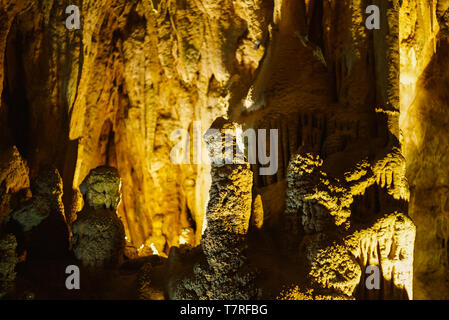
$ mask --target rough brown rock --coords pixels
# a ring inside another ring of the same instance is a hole
[[[72,230],[73,234],[72,241],[73,251],[77,259],[81,261],[85,266],[90,267],[116,266],[122,257],[124,246],[124,239],[125,235],[123,225],[121,221],[117,216],[115,212],[110,210],[101,208],[96,210],[88,207],[80,212],[77,219],[72,225]]]

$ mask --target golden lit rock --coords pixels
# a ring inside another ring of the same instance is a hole
[[[379,10],[379,28],[368,28],[367,2],[359,0],[151,0],[74,0],[72,4],[80,9],[80,28],[67,29],[66,2],[0,0],[0,237],[7,271],[1,281],[0,296],[58,297],[61,292],[76,299],[89,297],[159,299],[448,299],[449,250],[448,110],[449,0],[372,0]],[[13,292],[14,247],[29,268],[18,268],[18,284],[29,278],[29,270],[43,275],[37,281],[54,284],[65,266],[79,262],[100,271],[90,279],[95,285],[68,294],[63,282],[57,291]],[[49,247],[64,250],[49,269],[49,257],[36,261],[32,251]],[[370,270],[380,270],[379,289],[369,288],[366,283]],[[263,174],[269,166],[263,159],[275,159],[274,174]],[[42,167],[56,169],[42,181]],[[206,133],[207,129],[217,129],[222,141]],[[58,229],[51,224],[51,216],[60,222]],[[223,155],[228,164],[212,161]]]

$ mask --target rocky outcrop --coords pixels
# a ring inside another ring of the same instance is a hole
[[[61,178],[57,169],[53,167],[46,167],[41,169],[38,176],[31,183],[32,198],[23,203],[19,208],[10,213],[8,217],[9,224],[18,225],[20,229],[19,239],[23,239],[23,243],[19,242],[19,246],[27,251],[27,256],[31,259],[53,259],[62,257],[68,254],[69,246],[69,232],[64,213],[64,207],[62,203],[63,187]]]
[[[209,201],[206,214],[206,226],[201,242],[201,248],[206,262],[197,262],[193,268],[193,275],[181,280],[170,298],[177,299],[226,300],[244,300],[257,298],[259,293],[255,284],[256,270],[246,263],[245,248],[245,237],[247,233],[251,214],[252,192],[252,173],[249,165],[244,159],[243,152],[237,144],[236,125],[220,117],[213,123],[211,128],[216,130],[214,134],[207,132],[205,136],[211,161],[211,170],[212,182]]]
[[[116,169],[102,166],[91,171],[81,185],[81,191],[84,197],[85,205],[82,211],[78,213],[78,217],[72,225],[72,247],[76,258],[81,261],[84,266],[94,269],[104,267],[115,267],[121,260],[124,252],[125,244],[125,233],[123,224],[117,215],[116,211],[121,199],[121,180]]]
[[[289,229],[288,238],[290,242],[289,248],[294,248],[295,243],[302,248],[304,255],[310,266],[309,277],[316,295],[333,297],[397,299],[402,298],[412,298],[413,288],[412,282],[413,274],[413,253],[415,237],[415,226],[407,215],[399,212],[406,212],[407,193],[395,192],[395,190],[408,190],[404,180],[403,157],[393,151],[374,164],[364,161],[354,167],[352,171],[348,171],[342,176],[336,176],[324,169],[323,160],[309,153],[299,154],[293,158],[289,165],[287,193],[286,220]],[[381,271],[383,279],[381,291],[370,292],[365,287],[365,272],[368,266],[377,266]],[[372,187],[375,191],[374,197],[370,196]],[[384,165],[391,162],[396,165]]]
[[[122,183],[117,171],[115,168],[107,167],[99,167],[92,170],[80,186],[80,190],[85,202],[85,204],[95,210],[102,208],[116,210],[121,202],[121,193]]]
[[[81,261],[86,267],[103,267],[116,266],[122,257],[124,246],[124,238],[125,236],[122,221],[117,217],[116,212],[101,208],[96,210],[88,207],[80,212],[78,217],[72,226],[73,235],[72,240],[73,251],[77,259]]]
[[[30,187],[29,174],[29,170],[25,161],[24,161],[16,147],[5,148],[0,153],[0,225],[4,219],[20,202],[20,198],[25,198],[27,189]],[[20,191],[26,192],[24,194],[20,195]]]

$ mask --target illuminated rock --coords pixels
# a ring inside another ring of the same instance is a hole
[[[385,156],[372,162],[362,161],[352,169],[345,168],[344,176],[335,176],[336,161],[331,157],[325,161],[309,153],[299,154],[293,157],[289,165],[286,212],[288,220],[296,224],[296,232],[287,236],[291,244],[301,235],[301,229],[306,234],[302,241],[303,253],[309,265],[309,278],[316,298],[381,299],[408,299],[413,297],[413,256],[416,227],[408,216],[397,211],[406,210],[406,202],[408,198],[408,186],[405,178],[404,159],[394,147],[391,152],[385,152]],[[365,286],[365,271],[368,266],[379,266],[382,272],[382,291],[368,290]]]
[[[0,155],[0,225],[3,221],[3,218],[7,215],[18,205],[17,196],[19,191],[28,189],[30,186],[28,166],[21,156],[19,152],[15,146],[1,150]]]
[[[245,251],[246,247],[245,240],[251,215],[253,174],[248,163],[244,160],[235,156],[240,152],[235,133],[235,124],[220,117],[213,123],[211,128],[218,130],[218,134],[213,137],[206,133],[205,138],[209,148],[211,161],[217,157],[223,157],[222,163],[212,161],[211,168],[212,182],[206,216],[207,225],[201,240],[201,248],[207,263],[196,262],[193,267],[193,275],[180,281],[171,298],[177,299],[244,300],[257,298],[259,293],[255,284],[256,270],[247,265]],[[225,164],[227,158],[229,164]]]
[[[121,189],[122,185],[118,172],[115,168],[102,166],[92,170],[80,186],[80,190],[86,202],[91,208],[96,209],[102,208],[116,210],[121,200]]]
[[[447,284],[449,280],[448,236],[447,229],[449,225],[449,204],[447,199],[449,174],[447,168],[449,164],[447,149],[449,145],[447,131],[449,115],[447,91],[449,86],[447,79],[449,44],[447,38],[448,30],[448,0],[439,0],[432,3],[421,1],[404,1],[401,11],[401,26],[400,39],[401,61],[401,79],[401,112],[400,123],[404,155],[407,160],[407,177],[411,189],[409,214],[417,226],[414,260],[414,298],[419,299],[449,299],[449,292]]]
[[[54,163],[63,177],[67,220],[73,221],[80,208],[75,189],[81,188],[87,199],[79,224],[115,225],[117,235],[122,233],[115,216],[121,217],[130,246],[126,256],[135,257],[135,248],[143,246],[140,255],[166,254],[177,245],[199,246],[194,253],[179,254],[169,297],[231,297],[236,291],[233,278],[220,287],[217,274],[246,264],[244,250],[247,232],[255,231],[274,243],[268,249],[260,242],[248,250],[267,266],[266,278],[284,275],[285,265],[304,265],[308,283],[298,283],[293,273],[285,273],[292,287],[300,290],[296,296],[319,299],[411,298],[411,255],[414,230],[410,217],[417,226],[414,266],[415,298],[449,298],[447,286],[449,265],[448,143],[448,40],[448,0],[374,0],[381,10],[380,30],[368,30],[365,26],[367,1],[354,0],[304,1],[281,0],[125,1],[84,0],[82,5],[80,30],[67,30],[63,21],[66,3],[7,0],[0,9],[0,143],[17,144],[17,150],[0,152],[0,156],[15,158],[5,170],[0,162],[0,222],[13,209],[16,221],[31,233],[50,217],[51,205],[37,194],[26,204],[20,202],[28,197],[17,192],[28,187],[28,170],[16,151],[21,151],[35,177],[43,163]],[[179,142],[170,139],[172,131],[179,129],[195,136],[195,121],[207,129],[216,118],[225,116],[246,128],[279,130],[279,170],[275,175],[259,176],[259,164],[216,167],[202,163],[179,165],[170,161],[170,149]],[[89,191],[81,182],[91,169],[101,165],[115,166],[123,181],[122,193],[124,205],[118,207],[117,180],[106,171],[102,179],[112,182],[112,188],[100,181]],[[367,263],[381,266],[383,287],[392,286],[380,294],[362,289]],[[107,234],[109,252],[115,251],[114,235]],[[100,246],[91,248],[102,259],[107,259]],[[84,259],[96,265],[87,248]],[[226,249],[230,250],[232,259],[224,259]],[[196,272],[188,282],[184,273]],[[266,289],[262,280],[255,285]],[[281,272],[275,268],[284,262]],[[90,236],[98,233],[88,228]]]

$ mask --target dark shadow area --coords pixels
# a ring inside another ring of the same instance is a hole
[[[26,86],[24,82],[24,71],[22,59],[22,48],[20,31],[17,26],[17,20],[16,18],[8,36],[5,59],[5,66],[4,89],[2,95],[3,100],[8,107],[7,116],[8,126],[13,138],[13,142],[17,147],[20,153],[27,159],[30,154],[30,116],[29,103],[27,99]]]

